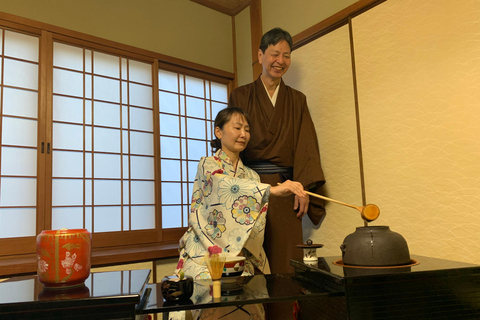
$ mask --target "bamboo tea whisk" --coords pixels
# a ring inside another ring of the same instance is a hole
[[[221,296],[221,284],[220,280],[222,276],[224,266],[226,258],[225,256],[217,253],[212,253],[214,254],[209,254],[205,255],[206,263],[210,274],[213,281],[213,298],[218,300]]]

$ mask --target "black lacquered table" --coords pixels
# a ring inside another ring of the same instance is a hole
[[[131,271],[118,271],[91,273],[84,285],[65,289],[44,289],[36,276],[14,277],[0,283],[0,319],[93,319],[136,319],[136,309],[140,307],[145,293],[149,291],[146,286],[150,275],[150,270],[133,270]]]
[[[148,300],[144,309],[136,312],[142,314],[163,313],[163,319],[168,319],[169,312],[175,311],[201,309],[231,306],[241,306],[249,304],[266,303],[315,299],[338,296],[344,293],[333,290],[326,290],[320,289],[306,281],[298,281],[294,274],[276,274],[274,275],[258,275],[247,277],[238,277],[237,282],[238,286],[233,288],[229,285],[222,285],[222,295],[218,302],[213,300],[210,288],[212,284],[212,280],[196,280],[194,286],[194,293],[189,301],[178,303],[173,303],[165,301],[162,296],[161,291],[160,284],[149,284],[148,287],[152,289]]]
[[[391,269],[350,268],[334,264],[340,257],[321,257],[315,266],[304,263],[301,259],[292,259],[291,263],[295,269],[295,274],[260,275],[236,278],[235,285],[229,284],[222,285],[222,295],[219,301],[214,301],[211,296],[211,280],[196,280],[194,293],[188,301],[180,303],[168,303],[162,297],[160,283],[148,284],[150,270],[119,271],[92,273],[83,286],[65,290],[54,290],[44,289],[35,276],[11,278],[0,283],[0,319],[133,319],[147,314],[162,313],[164,319],[168,319],[169,312],[230,306],[240,307],[249,304],[299,301],[301,319],[341,320],[394,319],[480,319],[480,266],[471,264],[422,256],[411,255],[419,264]]]
[[[391,319],[402,320],[421,319],[444,320],[461,319],[476,320],[480,319],[480,265],[418,255],[410,255],[413,263],[409,265],[393,267],[379,267],[375,268],[346,266],[342,265],[340,256],[319,258],[317,266],[312,266],[299,259],[292,259],[290,263],[294,266],[296,276],[327,290],[334,290],[345,292],[342,297],[316,301],[312,304],[310,301],[300,302],[300,311],[307,315],[305,319],[338,320],[378,320]]]

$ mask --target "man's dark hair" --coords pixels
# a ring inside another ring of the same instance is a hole
[[[293,41],[291,35],[286,31],[282,29],[277,27],[272,29],[264,34],[262,37],[260,45],[260,49],[264,54],[266,49],[267,49],[269,45],[275,45],[279,43],[280,41],[284,40],[289,44],[290,48],[291,51],[293,46]]]

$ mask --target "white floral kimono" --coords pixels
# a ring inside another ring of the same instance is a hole
[[[226,256],[245,255],[246,259],[244,275],[253,275],[255,268],[266,275],[270,273],[268,261],[263,248],[264,234],[270,185],[261,183],[258,174],[246,166],[239,159],[236,171],[229,158],[222,150],[218,150],[213,157],[204,157],[200,160],[194,184],[189,221],[189,228],[180,240],[180,257],[176,272],[183,268],[184,273],[197,279],[211,278],[203,258],[208,252],[208,247],[217,246],[221,248]],[[256,305],[250,307],[260,308],[263,315],[263,307]],[[251,315],[250,318],[263,318]],[[178,319],[178,317],[171,317],[171,319]]]

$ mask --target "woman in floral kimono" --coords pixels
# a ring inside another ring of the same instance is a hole
[[[227,257],[240,255],[246,257],[244,276],[261,273],[270,274],[270,268],[263,248],[264,234],[269,195],[284,196],[295,194],[301,197],[306,197],[302,184],[288,180],[278,186],[271,186],[261,182],[257,173],[243,164],[240,158],[240,152],[244,150],[250,139],[248,115],[241,108],[227,108],[219,112],[215,120],[215,139],[211,144],[215,151],[214,157],[204,157],[200,160],[194,184],[188,230],[180,240],[180,257],[176,272],[183,270],[185,274],[197,279],[211,278],[203,259],[209,247],[219,246]],[[212,309],[201,314],[197,311],[193,312],[193,319],[205,319],[206,314],[211,319],[250,319],[264,319],[264,311],[262,305],[247,305],[240,309],[231,307]],[[171,319],[183,319],[183,312],[171,313]],[[229,313],[234,309],[241,310],[240,312]],[[221,316],[230,313],[227,317]]]

